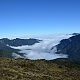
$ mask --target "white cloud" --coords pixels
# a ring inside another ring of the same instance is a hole
[[[12,55],[15,59],[20,58],[25,58],[15,53],[12,53]]]
[[[72,36],[73,35],[54,35],[52,36],[50,35],[51,36],[47,35],[49,36],[36,37],[37,39],[44,40],[39,43],[37,43],[31,46],[25,45],[27,46],[20,46],[16,47],[10,46],[13,48],[22,50],[19,52],[24,53],[25,53],[24,57],[25,55],[25,58],[32,59],[44,59],[49,60],[59,58],[66,58],[67,56],[68,55],[59,54],[55,54],[55,53],[57,50],[55,46],[53,50],[51,50],[52,47],[58,44],[59,44],[60,40],[65,39],[66,39]]]

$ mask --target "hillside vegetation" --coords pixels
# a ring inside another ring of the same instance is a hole
[[[80,65],[78,64],[73,63],[67,60],[61,59],[63,60],[54,60],[50,61],[42,60],[30,60],[16,59],[4,58],[0,58],[0,80],[80,80]]]

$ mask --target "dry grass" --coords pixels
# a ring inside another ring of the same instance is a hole
[[[80,80],[80,65],[66,62],[65,61],[60,63],[60,62],[53,61],[39,60],[28,60],[16,59],[18,60],[7,58],[0,58],[0,80]]]

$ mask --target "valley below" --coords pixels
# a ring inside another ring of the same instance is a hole
[[[34,38],[24,39],[19,38],[13,39],[4,38],[0,39],[0,80],[80,80],[80,34],[74,35],[70,34],[66,35],[68,34],[64,35],[57,35],[53,36],[39,37]]]

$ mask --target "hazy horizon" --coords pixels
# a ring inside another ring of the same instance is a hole
[[[38,39],[42,38],[43,39],[48,38],[52,39],[54,37],[62,35],[60,36],[64,35],[62,36],[67,35],[72,35],[74,33],[54,33],[52,34],[43,34],[31,35],[25,35],[17,36],[19,35],[15,36],[8,36],[10,35],[6,36],[2,36],[2,38],[0,35],[0,39],[4,38],[13,39],[19,38],[22,39],[28,39],[33,38]]]

